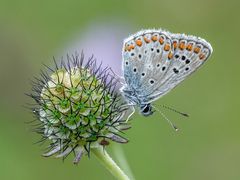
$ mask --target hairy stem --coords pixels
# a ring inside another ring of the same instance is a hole
[[[104,166],[110,171],[112,175],[116,177],[117,179],[122,180],[130,180],[129,178],[120,168],[113,160],[106,151],[103,151],[103,149],[99,147],[100,148],[94,148],[91,150],[92,152],[103,165]]]

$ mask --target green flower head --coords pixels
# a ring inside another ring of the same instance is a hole
[[[59,66],[54,59],[55,69],[48,67],[47,71],[41,73],[41,78],[37,78],[33,83],[33,92],[29,95],[36,101],[36,106],[32,108],[33,112],[40,124],[35,130],[42,135],[42,140],[48,140],[50,143],[47,150],[43,155],[48,157],[53,155],[64,158],[73,152],[75,156],[74,163],[78,163],[84,153],[90,155],[90,149],[108,145],[110,140],[120,143],[126,143],[129,141],[121,135],[123,130],[130,128],[129,124],[126,117],[128,107],[117,90],[115,90],[118,82],[110,68],[104,68],[96,65],[96,60],[92,58],[85,62],[83,54],[80,55],[76,54],[71,56],[67,56],[67,62],[62,61]]]

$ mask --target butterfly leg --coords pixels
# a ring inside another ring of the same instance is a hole
[[[129,109],[124,116],[126,116],[126,122],[128,122],[128,121],[133,114],[135,113],[135,109],[133,104],[127,104],[126,106],[130,107],[129,108]]]

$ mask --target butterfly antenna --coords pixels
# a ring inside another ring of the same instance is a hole
[[[162,116],[171,126],[175,131],[176,131],[180,130],[170,121],[172,120],[169,120],[165,114],[161,111],[155,107],[153,106],[152,106],[155,110],[159,112]]]
[[[181,112],[168,106],[164,105],[159,105],[166,109],[170,110],[179,114],[186,117],[188,117],[190,116],[186,113]]]

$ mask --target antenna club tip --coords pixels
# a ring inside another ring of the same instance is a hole
[[[175,125],[174,128],[177,133],[179,131],[179,127],[178,129]]]
[[[185,113],[183,113],[183,116],[188,117],[189,117],[189,115]]]

